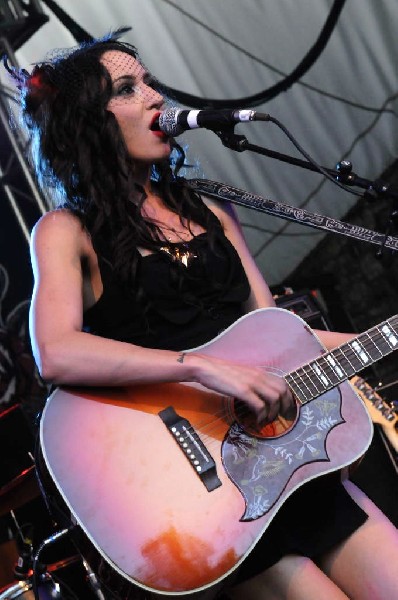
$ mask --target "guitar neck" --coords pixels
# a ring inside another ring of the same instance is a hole
[[[285,376],[286,381],[300,403],[304,404],[314,399],[348,379],[363,369],[375,363],[398,348],[398,314],[368,330],[357,337],[299,368]]]

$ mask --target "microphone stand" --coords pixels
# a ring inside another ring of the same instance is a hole
[[[372,181],[358,176],[352,170],[352,163],[346,159],[338,163],[335,169],[320,167],[337,181],[347,186],[355,186],[365,190],[363,197],[369,200],[373,200],[379,197],[388,198],[392,198],[392,206],[384,234],[384,238],[376,254],[377,258],[382,256],[387,240],[391,234],[398,225],[398,191],[394,190],[386,183],[379,179]],[[247,150],[285,162],[315,172],[321,173],[318,167],[310,162],[284,154],[256,145],[250,143],[244,135],[239,135],[234,132],[235,125],[225,127],[220,127],[216,130],[212,129],[220,139],[224,146],[238,152],[242,152]]]

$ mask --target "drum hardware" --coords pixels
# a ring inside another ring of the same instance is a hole
[[[43,567],[39,561],[40,556],[43,550],[48,546],[52,544],[63,537],[68,534],[71,528],[64,528],[50,536],[41,543],[33,559],[32,589],[33,589],[35,599],[40,600],[39,591],[39,580],[47,579],[51,577],[49,570],[45,568],[43,573]],[[57,584],[59,588],[59,584]]]
[[[48,580],[41,585],[38,592],[38,595],[35,595],[31,580],[24,581],[20,581],[10,585],[0,591],[0,600],[53,600],[62,599],[62,595],[61,586],[56,582]]]
[[[18,558],[14,570],[14,574],[17,580],[26,580],[32,571],[33,557],[33,529],[32,525],[28,525],[27,533],[24,533],[21,526],[20,526],[13,510],[11,510],[10,515],[13,521],[17,534],[16,539],[16,543],[18,554]]]
[[[0,488],[0,516],[4,516],[12,510],[19,508],[30,501],[40,496],[39,488],[35,473],[35,466],[33,465],[23,470],[17,477],[16,477]]]
[[[0,413],[0,454],[2,458],[0,462],[0,517],[6,515],[12,510],[19,508],[40,496],[40,492],[36,476],[32,450],[34,446],[34,439],[21,407],[18,403]]]
[[[29,598],[29,596],[25,594],[30,593],[31,585],[28,581],[19,581],[15,583],[8,586],[2,590],[0,590],[0,600],[11,600],[19,598]],[[32,598],[31,594],[30,598]]]
[[[107,600],[102,592],[102,591],[97,577],[85,559],[83,559],[83,565],[85,570],[87,574],[87,580],[95,595],[99,600]]]
[[[57,594],[59,589],[59,585],[56,580],[55,575],[60,569],[64,568],[73,563],[80,561],[85,573],[85,578],[95,597],[99,600],[106,600],[96,576],[85,559],[82,559],[80,555],[76,555],[44,567],[39,561],[40,556],[43,550],[48,546],[68,535],[76,526],[72,525],[55,533],[42,542],[33,559],[32,588],[35,595],[35,600],[41,600],[40,593],[40,584],[43,582],[52,582],[54,589],[58,586],[56,593]],[[52,595],[51,598],[60,598],[63,596],[59,595]],[[63,581],[60,585],[65,584]]]
[[[34,556],[26,557],[26,561],[23,566],[23,571],[27,570],[25,577],[22,577],[22,566],[21,564],[20,580],[4,587],[0,592],[0,600],[60,600],[65,597],[78,599],[78,597],[62,578],[57,575],[59,571],[75,563],[81,562],[81,555],[75,555],[48,565],[39,562],[39,558],[44,548],[68,534],[70,529],[65,529],[52,535],[43,542]],[[96,595],[101,600],[105,600],[103,596]],[[28,544],[26,544],[26,553],[28,553]],[[84,571],[88,573],[86,566]],[[32,550],[31,545],[29,550]]]
[[[36,572],[36,579],[40,579],[39,585],[34,581],[35,575],[32,569],[27,570],[28,566],[32,564],[32,557],[31,555],[22,563],[18,562],[15,572],[19,581],[13,583],[0,590],[0,600],[12,600],[20,598],[22,600],[61,600],[62,596],[61,590],[61,586],[52,575],[51,571],[55,570],[53,567],[47,568],[40,564],[40,578]],[[22,577],[22,571],[26,571],[25,577]],[[17,567],[20,567],[19,573]]]

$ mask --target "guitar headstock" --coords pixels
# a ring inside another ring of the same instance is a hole
[[[369,412],[371,418],[374,423],[381,425],[388,438],[392,444],[396,452],[398,452],[398,416],[393,408],[362,378],[358,376],[354,376],[350,381],[356,392],[364,402]]]

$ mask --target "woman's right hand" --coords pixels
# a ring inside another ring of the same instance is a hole
[[[287,413],[295,404],[292,394],[284,378],[268,373],[262,368],[243,365],[232,363],[219,358],[205,356],[194,352],[184,354],[184,361],[194,368],[195,375],[195,381],[208,388],[219,393],[230,396],[244,403],[253,414],[258,426],[273,421],[279,413]]]

